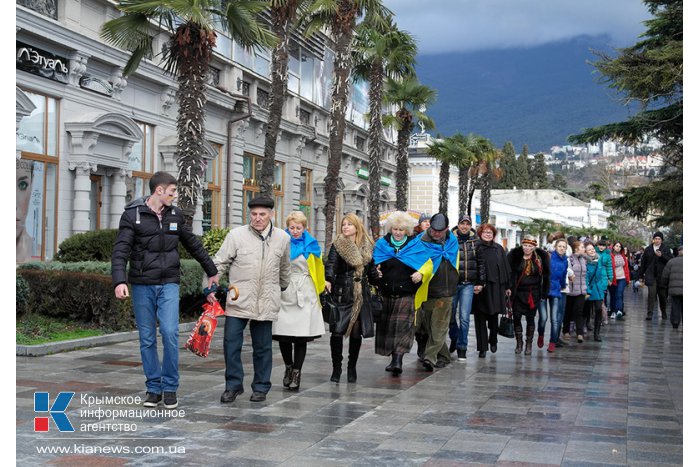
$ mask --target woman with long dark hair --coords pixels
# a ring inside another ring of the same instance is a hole
[[[608,288],[610,300],[610,318],[623,319],[624,315],[624,291],[631,278],[630,275],[629,264],[624,246],[619,242],[614,242],[611,253],[613,272],[613,278],[612,283]]]
[[[347,328],[338,332],[332,332],[330,343],[333,370],[330,381],[339,382],[342,370],[343,337],[349,337],[348,368],[347,380],[350,384],[357,381],[356,365],[363,337],[373,330],[372,316],[361,312],[364,297],[368,296],[368,276],[376,277],[376,271],[372,257],[374,244],[358,216],[352,213],[344,216],[341,222],[341,232],[332,243],[325,266],[325,287],[338,305],[351,305],[348,310],[350,314]]]
[[[503,247],[494,240],[497,233],[496,228],[489,223],[478,226],[477,233],[480,239],[477,246],[478,252],[484,264],[485,278],[483,289],[478,292],[475,291],[473,307],[475,333],[477,341],[477,349],[479,353],[479,358],[485,358],[488,344],[492,353],[497,351],[498,313],[505,313],[506,307],[506,296],[510,296],[511,290],[511,271]],[[487,323],[489,329],[487,333]]]
[[[523,339],[522,316],[526,317],[525,355],[531,355],[535,327],[534,318],[540,306],[540,302],[547,297],[550,286],[550,263],[549,256],[546,251],[537,247],[538,242],[533,235],[526,235],[522,241],[522,245],[511,250],[507,255],[512,273],[511,283],[514,283],[513,294],[513,314],[516,342],[515,354],[520,354],[523,350]],[[541,330],[541,335],[544,335],[544,323]],[[546,323],[546,319],[542,320]]]

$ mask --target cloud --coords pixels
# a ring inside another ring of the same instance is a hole
[[[642,22],[651,17],[645,5],[639,0],[432,0],[385,0],[384,4],[394,12],[399,28],[410,32],[417,38],[421,55],[458,51],[469,51],[537,46],[582,35],[606,35],[612,38],[613,45],[626,46],[635,43],[646,28]]]

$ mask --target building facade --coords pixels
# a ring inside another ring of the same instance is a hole
[[[61,241],[72,234],[117,227],[125,205],[133,199],[149,194],[148,180],[155,171],[164,170],[177,176],[175,153],[176,144],[177,82],[160,67],[158,59],[144,59],[136,72],[126,78],[122,73],[129,54],[103,42],[98,35],[103,23],[120,15],[110,0],[16,0],[17,261],[52,259]],[[215,56],[210,70],[206,112],[206,180],[192,228],[198,235],[211,228],[242,225],[246,218],[247,201],[259,191],[257,175],[263,153],[268,112],[270,56],[269,50],[246,51],[218,30]],[[281,131],[278,137],[275,172],[276,226],[282,226],[289,211],[300,208],[309,216],[309,231],[321,240],[325,229],[323,188],[328,160],[328,129],[333,56],[328,37],[318,34],[308,38],[298,35],[291,41],[288,88]],[[367,125],[364,116],[368,108],[366,83],[351,84],[336,214],[351,212],[367,217]],[[381,209],[388,210],[395,204],[395,134],[387,129],[382,154]],[[170,36],[161,30],[154,39],[154,50],[161,50]]]

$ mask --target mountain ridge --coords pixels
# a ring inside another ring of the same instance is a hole
[[[572,39],[526,48],[451,53],[417,56],[417,72],[421,83],[437,89],[438,99],[426,112],[436,121],[435,132],[448,137],[458,131],[465,134],[472,132],[487,137],[499,148],[507,141],[512,141],[517,152],[527,143],[530,152],[548,152],[551,146],[568,144],[567,137],[589,127],[625,120],[630,116],[630,110],[619,103],[614,90],[599,82],[600,75],[591,63],[600,60],[591,50],[614,54],[608,36],[579,36]]]

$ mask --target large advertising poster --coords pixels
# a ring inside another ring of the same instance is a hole
[[[24,262],[34,260],[41,260],[43,224],[44,176],[44,163],[30,160],[18,159],[16,164],[16,262]]]

